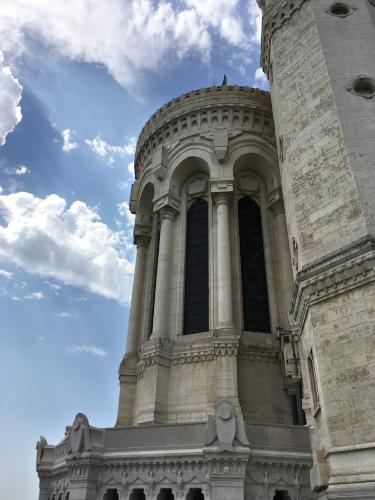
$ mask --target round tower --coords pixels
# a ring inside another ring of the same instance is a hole
[[[223,86],[196,90],[171,101],[156,112],[145,125],[138,140],[135,163],[136,180],[132,189],[130,208],[135,215],[134,241],[137,246],[137,258],[126,351],[120,370],[121,391],[117,425],[203,421],[213,412],[216,404],[223,399],[230,401],[247,421],[289,424],[294,423],[290,395],[296,391],[293,385],[286,392],[278,358],[279,344],[276,338],[277,328],[286,327],[287,299],[292,291],[292,272],[274,133],[270,95],[260,90],[236,86]]]
[[[224,85],[197,90],[178,97],[158,110],[145,125],[138,140],[135,163],[136,180],[131,191],[130,209],[135,215],[134,239],[137,251],[126,351],[120,366],[120,399],[116,426],[102,429],[92,426],[86,416],[79,413],[59,444],[52,447],[42,436],[37,445],[37,468],[40,479],[40,500],[226,500],[230,499],[313,500],[317,496],[309,490],[309,472],[312,462],[308,430],[304,424],[300,401],[300,373],[294,335],[287,331],[287,312],[293,284],[293,277],[274,131],[270,95],[266,92],[246,87]]]

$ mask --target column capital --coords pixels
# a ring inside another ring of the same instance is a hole
[[[161,220],[168,219],[173,221],[178,213],[178,211],[174,208],[170,206],[164,206],[159,210],[160,218]]]
[[[230,203],[233,197],[234,185],[233,178],[218,178],[216,179],[211,179],[210,184],[210,189],[212,197],[214,201],[217,205]]]
[[[150,238],[150,231],[151,229],[150,225],[140,224],[136,223],[134,227],[133,240],[135,245],[140,246],[147,246],[149,242]]]
[[[164,194],[156,199],[154,199],[153,206],[153,211],[156,212],[160,212],[164,208],[169,208],[167,207],[174,209],[176,213],[178,213],[180,208],[180,199],[170,192]]]
[[[275,216],[279,215],[281,213],[285,213],[281,188],[277,187],[266,196],[267,208],[268,208],[272,211]]]
[[[212,196],[216,206],[223,205],[228,205],[232,202],[233,196],[233,192],[219,192],[217,193],[212,193]]]
[[[212,178],[210,181],[210,190],[212,195],[223,192],[232,193],[233,193],[234,189],[234,182],[233,177],[224,177],[222,178]]]

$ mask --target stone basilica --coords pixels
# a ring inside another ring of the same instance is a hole
[[[224,85],[195,90],[170,101],[148,120],[138,140],[135,163],[136,178],[131,191],[130,209],[136,216],[134,233],[137,255],[126,351],[119,368],[120,392],[117,423],[111,428],[93,428],[85,415],[78,413],[61,442],[53,447],[42,437],[37,444],[37,469],[40,481],[40,500],[311,500],[375,499],[375,16],[375,0],[257,0],[263,11],[262,66],[269,78],[271,93],[246,87]]]

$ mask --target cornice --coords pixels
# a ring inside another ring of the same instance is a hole
[[[137,375],[138,379],[143,377],[146,368],[157,365],[160,365],[169,367],[173,365],[197,363],[216,360],[221,357],[233,356],[250,361],[273,363],[279,363],[279,351],[277,346],[251,345],[247,345],[241,342],[241,337],[239,333],[234,333],[224,336],[217,336],[215,331],[213,334],[197,334],[197,338],[192,338],[192,336],[183,336],[175,341],[164,339],[158,339],[147,342],[141,349],[139,353],[139,360],[137,366]]]
[[[140,133],[137,144],[135,159],[135,172],[138,179],[145,165],[152,161],[152,157],[160,146],[166,145],[170,151],[170,146],[177,143],[187,137],[201,135],[210,138],[213,130],[227,129],[250,130],[258,131],[266,136],[274,136],[273,120],[270,96],[268,92],[248,87],[236,86],[224,86],[199,89],[183,95],[171,101],[157,111],[147,122]]]
[[[293,15],[297,11],[298,11],[307,0],[276,0],[270,5],[265,7],[263,13],[262,39],[261,48],[261,63],[263,70],[270,77],[270,53],[272,37],[275,31],[281,28]]]
[[[292,314],[295,321],[299,326],[300,332],[303,327],[305,317],[310,306],[327,300],[338,295],[375,281],[375,240],[371,237],[366,237],[329,255],[303,268],[297,275],[293,294],[292,305]]]

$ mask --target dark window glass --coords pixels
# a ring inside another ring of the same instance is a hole
[[[186,251],[185,292],[184,323],[184,334],[190,334],[208,331],[209,327],[209,301],[208,278],[208,203],[202,199],[197,199],[190,207],[187,212]]]
[[[152,335],[153,326],[154,315],[155,295],[156,284],[157,272],[158,258],[159,254],[160,238],[160,221],[158,221],[157,229],[155,235],[156,241],[154,253],[153,273],[152,280],[152,294],[151,309],[150,316],[151,320],[149,326],[148,338]]]
[[[244,330],[256,332],[270,332],[270,322],[266,275],[260,209],[256,202],[248,197],[243,197],[238,203],[241,266],[242,282],[243,304]]]

